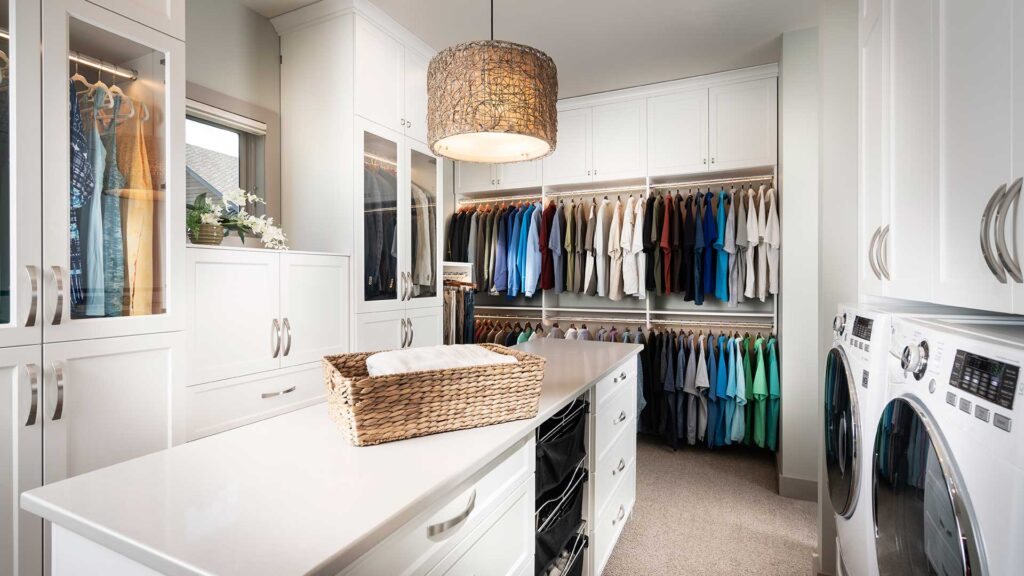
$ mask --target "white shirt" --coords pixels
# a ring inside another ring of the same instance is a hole
[[[606,198],[601,201],[596,217],[596,228],[594,242],[594,248],[596,264],[597,284],[597,296],[604,297],[608,295],[609,263],[607,256],[610,227],[610,214],[609,216],[610,201]]]
[[[767,249],[765,237],[767,229],[767,217],[765,201],[766,199],[765,186],[761,185],[758,192],[760,200],[757,222],[759,243],[757,251],[757,296],[763,303],[766,299],[767,293]]]
[[[748,249],[746,252],[746,280],[744,293],[747,298],[751,298],[755,297],[756,279],[755,258],[756,248],[759,243],[759,234],[757,222],[757,212],[755,204],[755,192],[752,188],[747,191],[748,201],[748,206],[746,214]]]
[[[585,294],[590,294],[594,282],[595,258],[595,253],[597,249],[598,241],[598,235],[600,228],[599,225],[594,235],[594,250],[586,250],[586,258],[584,272],[584,284],[582,292]],[[587,223],[590,219],[595,217],[595,207],[592,201],[587,214]],[[586,230],[586,225],[583,229]],[[596,293],[596,286],[594,290]]]
[[[723,250],[728,253],[727,280],[729,298],[727,304],[730,307],[736,307],[738,303],[738,275],[736,271],[737,267],[736,257],[737,253],[736,236],[736,214],[738,206],[735,201],[737,195],[734,190],[728,195],[729,201],[729,209],[727,213],[725,225]]]
[[[621,250],[623,291],[624,295],[637,295],[637,276],[636,259],[633,251],[634,207],[634,198],[629,196],[623,210],[619,245]]]
[[[607,254],[609,258],[609,279],[607,288],[609,300],[617,301],[623,298],[623,282],[622,275],[623,261],[621,243],[621,217],[622,205],[619,199],[616,199],[612,212],[607,241]]]
[[[631,252],[634,255],[636,263],[637,287],[636,295],[641,300],[645,300],[647,292],[646,287],[646,255],[643,251],[643,232],[644,222],[645,200],[641,198],[637,200],[634,210],[633,230]]]
[[[776,203],[776,193],[773,187],[767,193],[768,210],[764,240],[767,246],[768,280],[768,290],[770,294],[778,294],[779,270],[779,255],[781,239],[780,226]]]

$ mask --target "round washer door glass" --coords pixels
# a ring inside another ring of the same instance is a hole
[[[828,354],[825,367],[824,423],[825,453],[828,487],[835,514],[849,518],[853,513],[859,486],[859,457],[858,453],[859,421],[856,389],[846,356],[841,348],[833,347]]]
[[[873,460],[874,514],[879,572],[883,575],[957,575],[980,574],[980,561],[975,533],[968,517],[959,482],[954,473],[948,452],[931,419],[915,400],[897,398],[887,404],[879,421]]]

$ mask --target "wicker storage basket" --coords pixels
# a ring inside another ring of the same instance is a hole
[[[493,344],[479,344],[491,351],[516,357],[518,362],[514,364],[495,364],[435,371],[421,371],[384,376],[369,377],[365,360],[373,353],[357,353],[329,356],[323,359],[329,414],[353,445],[364,446],[444,432],[479,427],[536,416],[545,363],[544,358]]]

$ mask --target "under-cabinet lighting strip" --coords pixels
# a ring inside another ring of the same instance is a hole
[[[136,80],[139,74],[135,70],[105,63],[99,60],[71,50],[68,57],[70,61],[131,80]],[[0,28],[0,38],[10,40],[10,35],[7,30]]]
[[[466,199],[460,199],[457,203],[461,205],[492,204],[502,202],[516,202],[532,200],[540,200],[543,196],[540,194],[533,194],[529,195],[508,196],[484,198]]]

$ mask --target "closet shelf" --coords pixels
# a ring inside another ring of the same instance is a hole
[[[538,312],[542,311],[542,307],[538,306],[514,306],[492,305],[487,305],[475,304],[475,309],[491,309],[515,311],[534,311]]]
[[[647,313],[647,309],[625,309],[603,308],[570,308],[548,307],[545,310],[552,312],[577,313],[590,313],[625,314],[638,314],[642,315]]]

